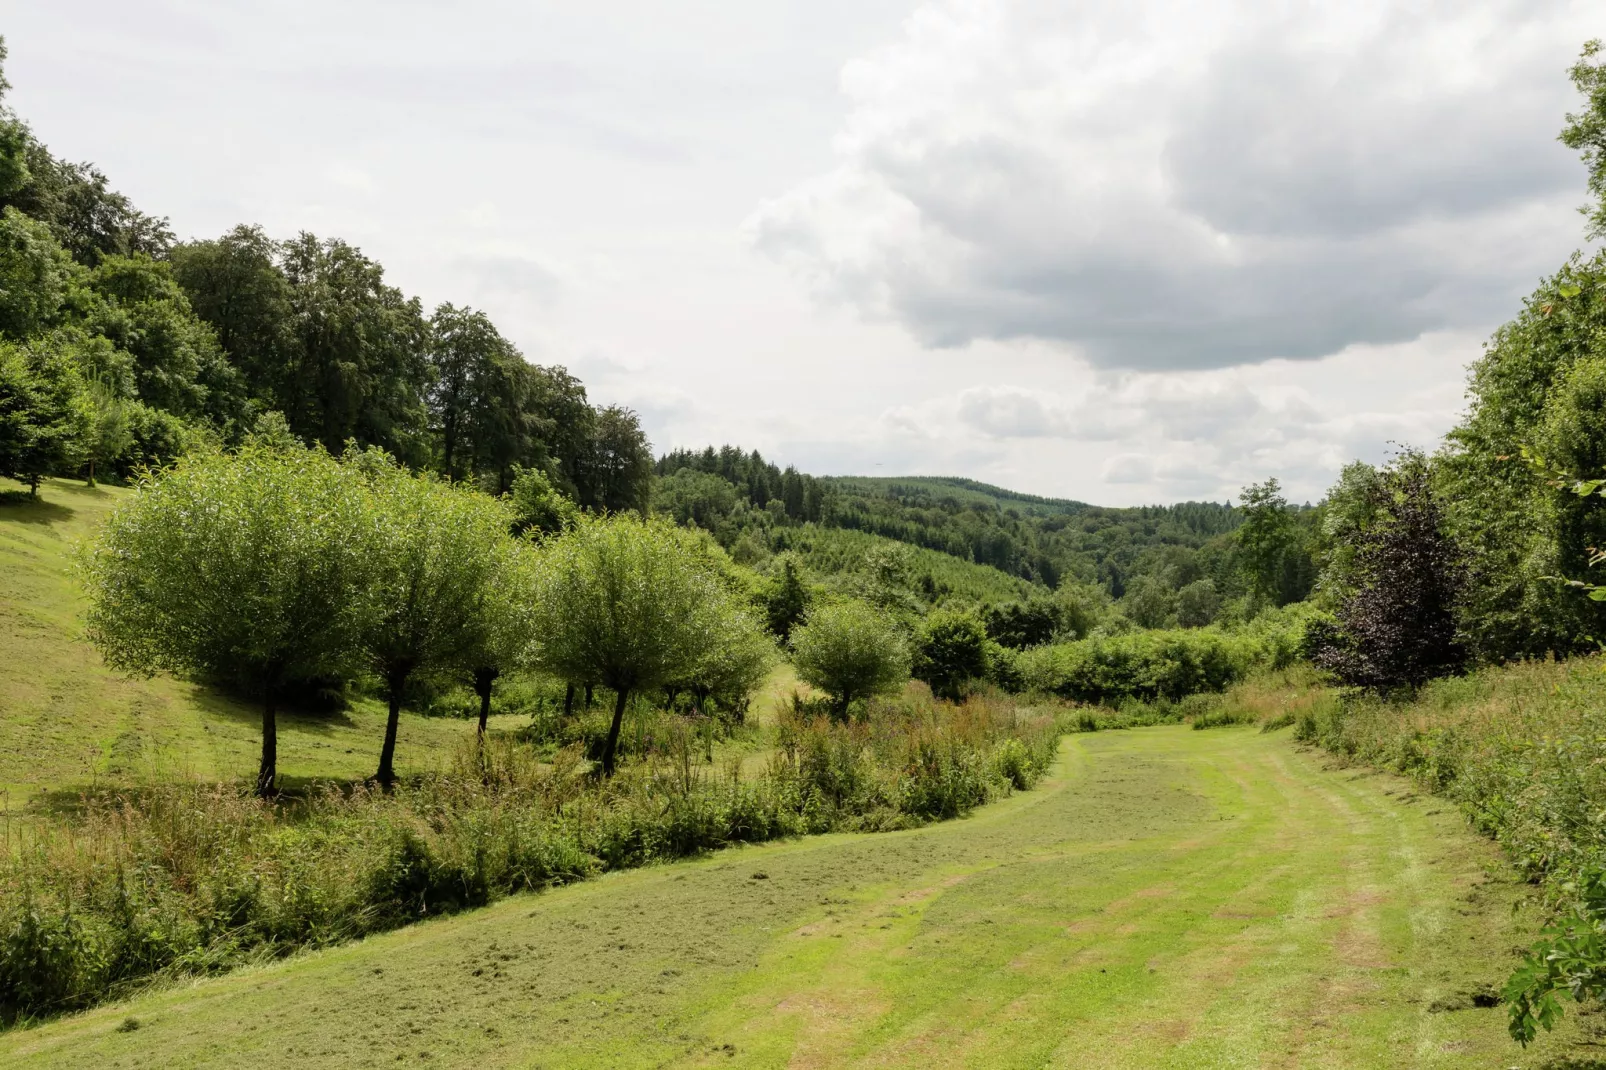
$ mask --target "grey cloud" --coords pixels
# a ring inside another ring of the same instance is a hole
[[[1226,0],[1169,11],[1153,0],[1130,22],[1162,27],[1136,46],[1124,24],[1118,40],[1033,0],[927,5],[947,16],[949,33],[910,38],[862,62],[880,77],[861,76],[838,170],[758,209],[747,225],[757,247],[798,267],[820,292],[899,321],[927,346],[962,346],[976,339],[1040,338],[1066,344],[1101,368],[1146,370],[1222,367],[1274,358],[1315,359],[1353,344],[1401,342],[1436,329],[1490,325],[1581,237],[1572,208],[1583,172],[1554,136],[1571,96],[1563,71],[1590,30],[1581,3],[1392,6],[1371,21],[1359,8],[1303,8],[1300,23]],[[1118,45],[1166,57],[1148,67],[1099,65]],[[1047,64],[1034,57],[1057,46],[1087,63]],[[1195,34],[1203,62],[1183,62]]]

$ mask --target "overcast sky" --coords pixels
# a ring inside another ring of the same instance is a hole
[[[94,161],[146,211],[168,216],[179,236],[215,236],[238,222],[346,238],[383,263],[392,282],[425,300],[482,306],[534,362],[567,364],[600,400],[636,407],[657,449],[734,442],[817,474],[960,474],[1028,491],[1116,505],[1232,496],[1245,481],[1278,475],[1297,499],[1316,499],[1349,458],[1381,459],[1390,440],[1431,447],[1461,411],[1465,366],[1536,282],[1582,245],[1583,166],[1554,138],[1575,98],[1565,75],[1585,39],[1606,34],[1600,2],[1280,3],[993,0],[688,0],[652,2],[3,2],[13,106],[60,156]]]

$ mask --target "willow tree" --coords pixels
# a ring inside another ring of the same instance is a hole
[[[486,617],[504,608],[493,591],[509,549],[509,515],[503,503],[482,493],[426,476],[415,476],[398,467],[378,450],[347,454],[347,465],[361,472],[371,488],[372,523],[365,537],[371,556],[366,614],[359,638],[361,652],[383,683],[388,703],[388,718],[375,780],[387,787],[395,781],[394,760],[402,696],[413,673],[458,668],[484,642]]]
[[[84,574],[89,597],[88,634],[112,667],[144,675],[167,672],[210,679],[227,679],[251,689],[262,703],[262,746],[256,786],[260,795],[272,795],[276,782],[276,706],[280,690],[288,681],[342,673],[352,668],[367,604],[363,596],[371,563],[363,537],[370,503],[362,485],[322,450],[284,449],[249,441],[238,453],[202,452],[185,455],[172,470],[142,476],[135,495],[109,517],[86,555]]]
[[[803,625],[792,630],[793,660],[801,679],[833,697],[835,717],[846,719],[852,701],[895,690],[909,679],[911,658],[906,641],[886,613],[862,602],[846,602],[814,608]]]
[[[604,774],[612,775],[624,711],[631,693],[691,677],[718,640],[728,609],[728,598],[700,555],[683,534],[664,521],[618,515],[604,518],[584,516],[562,534],[543,542],[530,605],[531,659],[536,666],[563,680],[596,681],[615,691],[615,705],[602,759]]]

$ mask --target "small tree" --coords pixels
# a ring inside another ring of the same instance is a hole
[[[561,680],[599,682],[615,691],[615,707],[602,759],[604,774],[612,776],[624,711],[631,693],[690,678],[718,639],[728,599],[700,556],[674,527],[662,521],[620,515],[609,517],[582,517],[566,531],[542,544],[534,582],[530,617],[532,662]]]
[[[274,450],[249,441],[236,455],[204,451],[187,455],[169,472],[142,476],[136,495],[110,516],[87,555],[84,572],[89,597],[88,634],[113,668],[148,675],[161,671],[232,680],[250,687],[262,700],[262,745],[256,790],[268,797],[276,785],[276,705],[279,689],[287,680],[341,673],[352,667],[363,614],[362,596],[370,562],[361,533],[369,508],[361,486],[321,450]]]
[[[41,338],[24,347],[0,341],[0,474],[9,474],[29,484],[31,493],[37,497],[39,483],[46,474],[76,467],[93,430],[93,410],[81,377],[66,347]]]
[[[957,700],[961,686],[969,680],[983,678],[987,672],[987,630],[972,613],[938,609],[929,616],[917,634],[913,662],[913,674],[931,686],[936,695]]]
[[[793,660],[801,679],[833,697],[837,718],[846,719],[852,701],[897,689],[909,678],[910,654],[901,634],[882,612],[859,601],[817,606],[793,633]]]
[[[1382,693],[1401,687],[1415,688],[1435,677],[1459,672],[1468,658],[1457,632],[1455,611],[1463,576],[1454,545],[1443,532],[1441,513],[1431,491],[1429,463],[1421,452],[1407,451],[1379,473],[1369,492],[1372,497],[1370,519],[1350,536],[1355,541],[1351,576],[1354,588],[1338,608],[1336,633],[1324,638],[1315,660],[1346,685]]]
[[[789,640],[792,629],[806,616],[813,594],[804,582],[796,556],[790,553],[782,553],[772,562],[767,581],[761,589],[760,594],[769,629],[783,644]]]
[[[416,672],[454,667],[487,649],[487,619],[497,612],[492,588],[507,552],[509,517],[503,504],[480,492],[442,482],[430,476],[414,476],[388,462],[379,450],[347,453],[347,466],[361,467],[372,491],[373,525],[367,541],[371,560],[367,613],[361,635],[361,651],[384,682],[388,703],[387,725],[375,779],[387,788],[395,781],[394,758],[401,702],[408,679]]]
[[[1206,578],[1194,581],[1181,588],[1176,594],[1176,609],[1177,623],[1184,628],[1204,627],[1213,622],[1220,611],[1221,599],[1212,580]]]
[[[779,658],[776,646],[763,627],[745,610],[730,605],[723,615],[711,645],[699,661],[692,676],[682,683],[696,701],[698,712],[708,715],[710,699],[734,711],[744,712],[750,696],[762,683]]]

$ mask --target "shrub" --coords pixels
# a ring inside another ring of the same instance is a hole
[[[816,607],[792,635],[793,659],[802,680],[834,697],[836,717],[845,719],[852,701],[892,691],[909,678],[910,656],[905,640],[884,613],[863,602],[846,602]]]

